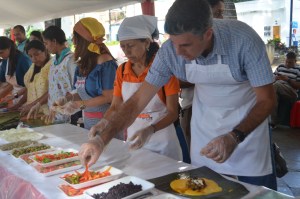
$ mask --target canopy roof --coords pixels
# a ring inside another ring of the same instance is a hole
[[[31,24],[37,22],[44,21],[65,16],[77,14],[94,11],[104,11],[110,9],[116,8],[135,3],[139,2],[139,0],[22,0],[0,0],[0,28],[5,28],[12,27],[18,24],[26,25]]]

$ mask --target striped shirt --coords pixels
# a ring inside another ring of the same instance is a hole
[[[286,66],[282,64],[280,65],[276,68],[276,69],[274,73],[276,75],[282,75],[286,76],[290,79],[295,81],[300,82],[300,67],[298,66],[293,67],[289,68],[285,67]]]
[[[221,55],[222,63],[229,65],[233,77],[237,82],[249,81],[252,87],[257,87],[270,84],[274,81],[273,75],[269,60],[266,51],[265,44],[254,30],[245,23],[235,20],[221,20],[215,19],[213,23],[214,39],[214,46],[212,52],[209,53],[207,57],[200,56],[196,58],[196,63],[203,65],[217,64],[217,55]],[[185,64],[191,63],[191,61],[186,60],[181,56],[177,56],[176,52],[171,40],[167,40],[163,45],[158,52],[150,69],[146,78],[147,82],[158,87],[163,86],[173,74],[180,80],[187,81],[185,69]]]
[[[285,67],[285,65],[281,64],[276,69],[274,73],[274,75],[282,75],[286,76],[290,79],[294,81],[300,82],[300,67],[298,66],[293,67],[289,68]],[[281,82],[279,83],[285,84],[289,87],[297,92],[297,89],[293,88],[288,82],[282,80],[276,80]]]

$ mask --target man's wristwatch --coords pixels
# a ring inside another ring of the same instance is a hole
[[[18,98],[19,97],[18,93],[15,93],[14,96],[14,98]]]
[[[236,139],[238,142],[239,143],[243,142],[247,135],[247,134],[237,129],[233,129],[232,131],[234,134],[236,138]]]
[[[80,108],[79,106],[80,110],[84,110],[86,107],[86,105],[85,105],[83,100],[81,100],[80,103]]]

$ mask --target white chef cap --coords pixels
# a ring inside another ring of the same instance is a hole
[[[134,39],[140,39],[149,38],[152,42],[153,40],[152,35],[156,30],[158,33],[157,28],[157,18],[153,16],[145,15],[137,15],[139,16],[129,17],[125,18],[121,24],[118,31],[118,35],[119,41],[129,40]],[[158,36],[158,35],[159,34],[155,35]]]

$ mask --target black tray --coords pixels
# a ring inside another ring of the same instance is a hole
[[[197,199],[195,198],[204,199],[210,198],[219,199],[239,199],[249,193],[249,191],[242,185],[233,181],[228,180],[224,178],[224,177],[212,170],[206,167],[201,167],[199,168],[182,172],[178,172],[169,174],[165,176],[160,177],[148,180],[149,181],[155,184],[155,188],[165,192],[177,195],[180,195],[188,198]],[[170,186],[170,182],[176,179],[182,178],[180,177],[182,176],[199,177],[203,178],[207,178],[213,180],[221,187],[222,187],[222,191],[220,192],[202,196],[192,196],[184,195],[174,191]]]

